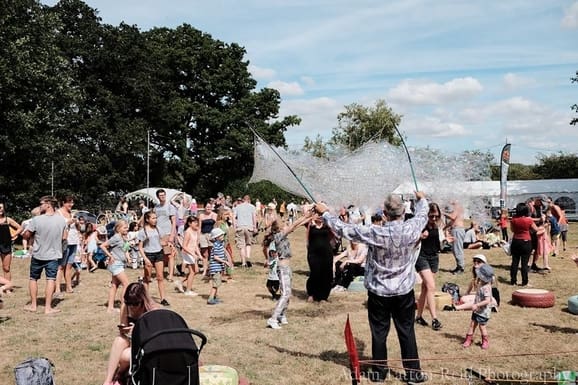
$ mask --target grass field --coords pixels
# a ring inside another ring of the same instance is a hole
[[[170,290],[168,298],[172,309],[184,316],[190,327],[204,332],[210,340],[201,354],[201,362],[234,367],[254,385],[325,384],[350,384],[348,361],[343,335],[344,324],[349,314],[361,361],[371,359],[371,345],[363,293],[341,293],[332,295],[328,303],[312,304],[306,302],[305,283],[308,273],[305,255],[304,230],[300,229],[291,235],[293,251],[294,295],[288,311],[289,324],[278,330],[267,329],[265,325],[274,305],[265,289],[266,271],[260,266],[263,258],[258,247],[253,250],[254,267],[249,270],[235,269],[235,282],[225,284],[219,291],[224,304],[213,306],[205,305],[210,285],[197,280],[194,287],[202,296],[189,298]],[[475,346],[463,350],[461,344],[469,323],[470,312],[440,312],[439,317],[443,325],[441,331],[415,326],[423,370],[429,373],[430,384],[468,384],[466,369],[470,367],[496,378],[518,380],[511,383],[547,378],[561,370],[578,369],[578,317],[567,311],[567,298],[578,293],[578,269],[569,257],[578,244],[578,225],[571,223],[568,250],[551,259],[552,272],[548,274],[531,274],[530,283],[536,288],[552,290],[556,296],[556,305],[550,309],[519,308],[508,303],[515,288],[509,285],[509,259],[500,248],[484,251],[499,278],[502,303],[499,313],[493,313],[489,324],[490,350],[480,350],[478,333]],[[80,285],[56,305],[61,313],[49,316],[22,311],[28,299],[27,283],[29,259],[15,259],[12,266],[14,280],[17,286],[13,294],[4,298],[5,306],[0,312],[0,384],[14,384],[13,367],[30,356],[45,356],[54,362],[57,385],[102,385],[110,345],[117,330],[118,316],[106,313],[109,273],[104,269],[92,274],[83,271]],[[465,288],[470,277],[467,273],[456,277],[447,272],[455,266],[451,253],[440,256],[441,271],[437,277],[438,289],[445,282],[454,282]],[[399,347],[393,326],[388,341],[390,366],[401,374]],[[467,270],[471,268],[471,256],[478,252],[466,251]],[[128,269],[129,278],[136,280],[141,271]],[[44,281],[40,285],[40,302],[43,298]],[[152,284],[153,297],[157,296],[156,287]],[[390,379],[388,383],[402,383],[395,379]],[[431,322],[429,314],[425,312],[424,317]]]

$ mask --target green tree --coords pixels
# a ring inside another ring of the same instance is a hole
[[[315,157],[326,159],[329,159],[327,146],[324,142],[320,134],[318,134],[315,140],[311,140],[307,135],[304,140],[303,151],[310,153]]]
[[[332,136],[329,143],[333,146],[344,146],[352,151],[360,147],[365,143],[371,140],[385,140],[390,143],[396,145],[400,145],[402,140],[397,136],[395,128],[400,124],[402,116],[394,113],[384,100],[378,100],[373,107],[368,107],[355,103],[345,106],[345,112],[338,114],[338,126],[333,129]]]
[[[540,176],[540,179],[557,179],[578,178],[578,155],[560,152],[556,155],[547,156],[543,155],[538,157],[538,164],[532,168],[534,173]]]
[[[60,152],[68,142],[65,140],[68,116],[75,107],[76,94],[72,86],[73,76],[69,63],[62,55],[57,45],[59,21],[55,15],[46,11],[46,7],[33,0],[6,0],[0,10],[0,163],[2,167],[0,178],[0,195],[10,198],[11,211],[24,210],[37,202],[38,196],[51,192],[51,169],[54,154]]]

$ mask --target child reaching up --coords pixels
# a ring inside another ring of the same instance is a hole
[[[209,267],[208,272],[210,276],[212,286],[209,295],[207,302],[210,305],[215,305],[221,303],[220,299],[217,298],[217,292],[222,282],[222,275],[224,271],[224,265],[231,267],[231,263],[224,246],[224,236],[225,234],[223,230],[219,228],[213,228],[210,234],[210,240],[213,244],[211,249],[209,261]]]
[[[271,234],[266,235],[263,241],[263,251],[265,255],[266,259],[264,267],[268,268],[268,273],[266,286],[272,296],[272,300],[276,300],[280,298],[280,296],[278,293],[280,285],[279,283],[278,262],[278,255],[276,249],[275,243],[273,238],[273,234],[269,233]]]
[[[267,326],[273,329],[281,329],[280,324],[288,324],[286,313],[292,292],[291,291],[292,271],[290,266],[291,252],[288,235],[298,227],[311,220],[312,216],[312,210],[305,208],[303,216],[296,221],[289,225],[282,227],[280,220],[275,220],[270,227],[270,234],[273,238],[278,256],[278,271],[281,296],[274,309],[271,317],[267,321]]]
[[[491,314],[492,289],[491,284],[494,273],[492,267],[487,264],[482,264],[476,271],[478,282],[478,287],[474,303],[472,306],[472,315],[470,325],[464,342],[462,346],[465,348],[471,346],[475,329],[479,325],[482,338],[481,349],[488,349],[489,347],[488,335],[486,326]]]

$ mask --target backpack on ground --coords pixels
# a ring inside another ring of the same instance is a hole
[[[199,373],[198,362],[200,351],[208,340],[205,335],[195,330],[189,329],[183,318],[175,312],[165,309],[160,309],[147,312],[140,317],[133,328],[132,337],[131,354],[130,385],[199,385]],[[201,343],[198,348],[192,336],[200,337]]]
[[[46,358],[39,357],[41,358],[29,358],[17,365],[14,369],[16,385],[55,385],[53,370],[54,366],[52,362]]]

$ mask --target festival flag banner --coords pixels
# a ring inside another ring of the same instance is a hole
[[[351,374],[352,378],[352,384],[358,384],[361,375],[360,366],[356,345],[350,323],[349,316],[348,314],[344,331],[345,341],[350,361]]]
[[[507,179],[510,162],[510,152],[511,144],[506,144],[503,148],[501,153],[500,182],[500,208],[504,209],[507,195]]]

